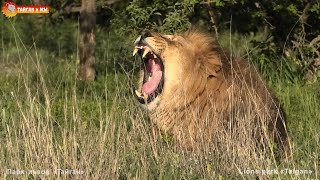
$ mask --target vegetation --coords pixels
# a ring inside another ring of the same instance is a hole
[[[253,179],[257,176],[268,179],[280,178],[285,179],[319,179],[320,153],[320,86],[318,69],[320,41],[320,3],[316,1],[297,0],[293,1],[259,1],[239,0],[233,1],[217,0],[210,3],[206,1],[190,0],[151,1],[147,0],[119,1],[111,5],[97,0],[96,35],[96,80],[92,82],[78,81],[80,59],[78,51],[80,34],[79,33],[78,13],[66,13],[51,17],[62,7],[63,1],[51,2],[52,14],[40,18],[35,15],[19,15],[9,19],[0,14],[0,65],[1,69],[0,74],[0,178],[44,179],[60,177],[64,179],[212,179],[246,178]],[[253,158],[251,167],[239,167],[232,176],[226,172],[226,163],[215,161],[219,158],[205,154],[199,155],[181,151],[174,146],[170,135],[155,133],[152,129],[153,125],[138,106],[130,90],[130,83],[134,80],[140,62],[131,57],[133,42],[140,30],[147,28],[166,33],[182,32],[192,25],[196,25],[218,36],[218,42],[236,56],[247,58],[254,64],[277,94],[288,116],[288,128],[293,148],[293,158],[288,162],[279,162],[272,158],[267,161],[263,170],[277,169],[280,173],[256,174],[240,174],[238,170],[255,169]],[[56,169],[80,170],[75,175],[62,173]],[[25,170],[24,174],[20,175],[13,174],[14,170]],[[23,0],[16,3],[25,5],[31,2]],[[67,1],[77,5],[81,1]],[[309,171],[290,171],[285,169]],[[279,170],[285,170],[282,175]]]

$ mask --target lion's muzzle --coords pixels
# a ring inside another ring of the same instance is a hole
[[[143,31],[139,37],[135,40],[134,46],[133,57],[137,54],[141,57],[142,63],[143,76],[143,80],[141,85],[139,85],[139,88],[135,90],[135,94],[140,103],[146,104],[152,101],[161,93],[163,86],[164,69],[162,61],[160,57],[154,50],[154,45],[147,42],[150,42],[148,38],[152,38],[152,34],[148,31]]]

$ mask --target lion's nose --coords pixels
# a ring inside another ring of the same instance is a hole
[[[141,33],[142,40],[143,39],[149,37],[153,36],[152,35],[150,31],[148,30],[143,30]]]

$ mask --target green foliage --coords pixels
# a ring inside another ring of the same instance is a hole
[[[145,0],[122,1],[109,8],[105,8],[104,1],[98,0],[97,5],[96,52],[98,73],[103,75],[108,71],[129,71],[139,65],[131,58],[132,44],[141,30],[148,29],[170,34],[184,32],[193,25],[199,25],[204,29],[213,30],[210,23],[209,8],[214,13],[216,26],[223,37],[227,33],[235,37],[224,38],[226,42],[231,42],[226,39],[248,38],[254,40],[245,41],[245,51],[239,40],[240,44],[226,46],[234,55],[241,56],[250,52],[249,48],[253,48],[257,52],[252,52],[256,59],[258,67],[275,68],[277,73],[282,71],[277,61],[269,60],[270,66],[265,66],[265,58],[282,59],[284,54],[289,54],[284,61],[288,66],[290,77],[284,76],[288,79],[299,79],[302,72],[317,56],[315,50],[310,48],[309,43],[320,34],[320,3],[316,1],[294,0],[296,1],[280,0],[273,1],[225,0],[219,0],[208,3],[197,0],[175,0],[165,1],[157,0],[153,1]],[[77,52],[78,30],[77,15],[62,16],[57,20],[50,21],[47,16],[41,21],[31,15],[18,15],[10,20],[1,16],[0,23],[4,25],[0,32],[2,40],[6,45],[14,42],[18,39],[14,39],[13,32],[17,32],[26,46],[31,47],[34,43],[43,49],[53,52],[60,57],[69,57],[73,52]],[[50,3],[55,12],[65,1]],[[250,36],[262,33],[265,38],[255,38]],[[305,22],[301,22],[305,8],[310,5],[306,11]],[[75,5],[81,1],[72,1]],[[24,1],[20,3],[30,3]],[[257,56],[261,53],[261,58]],[[272,58],[268,55],[272,53]]]
[[[0,23],[3,24],[0,34],[2,40],[5,44],[5,46],[11,45],[16,43],[16,41],[22,41],[26,47],[30,47],[35,44],[43,49],[53,52],[57,55],[61,57],[69,56],[72,53],[77,51],[76,46],[77,48],[77,30],[76,25],[74,21],[68,20],[57,24],[53,24],[44,16],[41,22],[40,20],[31,15],[18,15],[12,19],[0,18]]]
[[[287,9],[287,11],[293,15],[297,15],[298,14],[298,10],[296,6],[294,4],[290,4],[286,9]]]
[[[164,1],[156,1],[150,2],[146,1],[134,0],[126,7],[126,12],[130,21],[129,25],[130,25],[131,29],[140,29],[147,28],[167,33],[172,33],[177,31],[181,31],[185,30],[191,26],[189,17],[193,14],[194,6],[200,2],[196,0],[185,0],[181,2],[172,0],[163,2]]]
[[[272,36],[263,41],[264,42],[254,40],[250,42],[256,47],[249,56],[250,61],[255,65],[262,74],[267,81],[274,84],[280,79],[285,83],[297,83],[302,82],[302,78],[300,70],[298,65],[288,59],[282,57],[277,54],[278,50],[277,46],[274,44]]]

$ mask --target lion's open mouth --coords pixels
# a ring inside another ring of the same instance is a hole
[[[163,83],[164,69],[163,64],[161,58],[152,51],[151,47],[146,44],[145,44],[138,38],[140,40],[135,42],[135,48],[133,52],[133,57],[137,54],[139,54],[142,60],[142,66],[144,74],[143,77],[143,81],[141,87],[141,89],[135,90],[135,94],[140,103],[145,104],[153,101],[161,92],[163,87]]]

